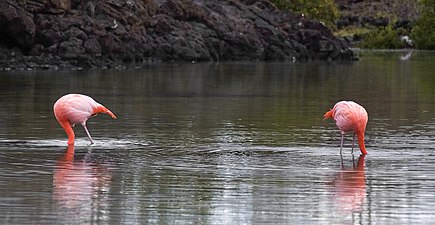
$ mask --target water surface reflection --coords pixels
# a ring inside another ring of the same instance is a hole
[[[91,162],[92,156],[91,152],[86,153],[83,159],[79,160],[75,160],[75,154],[74,145],[70,145],[62,156],[56,163],[53,173],[53,197],[56,202],[56,210],[59,220],[65,223],[72,223],[79,224],[99,222],[103,223],[108,222],[109,196],[110,188],[112,180],[112,176],[109,167],[102,162]]]
[[[8,73],[0,74],[0,224],[266,224],[429,224],[435,219],[435,154],[434,53],[414,51],[409,60],[400,61],[401,52],[361,52],[360,61],[353,64],[317,63],[243,63],[153,64],[142,70]],[[66,149],[66,135],[53,116],[52,107],[58,97],[71,92],[88,94],[117,113],[118,120],[102,117],[88,122],[96,143],[89,147],[84,131],[77,129],[76,149]],[[340,137],[332,121],[322,121],[324,112],[340,99],[352,99],[364,105],[370,115],[366,134],[369,155],[353,159],[350,153],[352,137],[346,137],[342,161],[339,154]]]
[[[351,168],[346,168],[342,163],[342,169],[336,174],[330,184],[333,189],[331,191],[331,196],[333,200],[335,205],[340,213],[349,214],[358,212],[362,212],[363,208],[362,208],[366,198],[366,187],[365,164],[365,155],[360,155],[358,159],[356,165],[354,162]]]

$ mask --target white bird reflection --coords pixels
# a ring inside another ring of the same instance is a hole
[[[406,52],[402,55],[400,56],[400,60],[402,61],[406,61],[410,60],[413,53],[413,50],[409,50],[411,51]]]
[[[92,221],[108,221],[108,211],[109,205],[108,200],[112,176],[107,167],[98,163],[86,162],[90,155],[89,151],[83,160],[77,161],[74,160],[74,146],[70,145],[62,157],[57,162],[53,175],[53,198],[56,203],[56,209],[59,219],[67,221],[71,223],[72,221],[80,223]]]

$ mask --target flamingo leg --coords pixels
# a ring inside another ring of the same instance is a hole
[[[91,143],[91,145],[95,143],[94,142],[86,126],[87,125],[83,125],[83,127]]]
[[[341,141],[340,152],[340,156],[342,154],[342,150],[344,139],[344,134],[342,131]]]
[[[353,140],[352,149],[351,152],[353,156],[353,151],[355,143],[355,133],[354,131]]]

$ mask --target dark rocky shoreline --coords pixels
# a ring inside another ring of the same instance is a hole
[[[2,0],[0,4],[0,70],[62,69],[112,68],[121,65],[134,63],[172,61],[244,61],[267,60],[273,61],[354,60],[354,54],[348,47],[347,43],[335,37],[324,25],[301,16],[279,10],[267,0],[92,0]]]

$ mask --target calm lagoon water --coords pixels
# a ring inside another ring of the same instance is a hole
[[[0,224],[373,224],[430,224],[435,218],[435,52],[413,52],[409,60],[400,59],[407,52],[359,51],[360,61],[353,63],[268,63],[260,62],[234,63],[154,64],[140,69],[96,71],[50,72],[0,72]],[[52,107],[57,98],[67,93],[81,93],[89,95],[113,111],[119,118],[114,120],[104,114],[88,120],[88,127],[96,143],[90,146],[83,129],[79,125],[75,129],[77,140],[75,147],[67,148],[66,135],[53,116]],[[342,157],[339,153],[340,135],[332,120],[322,121],[324,115],[338,100],[351,99],[363,105],[370,115],[366,134],[367,156],[361,157],[358,150],[351,154],[352,134],[347,135]]]

